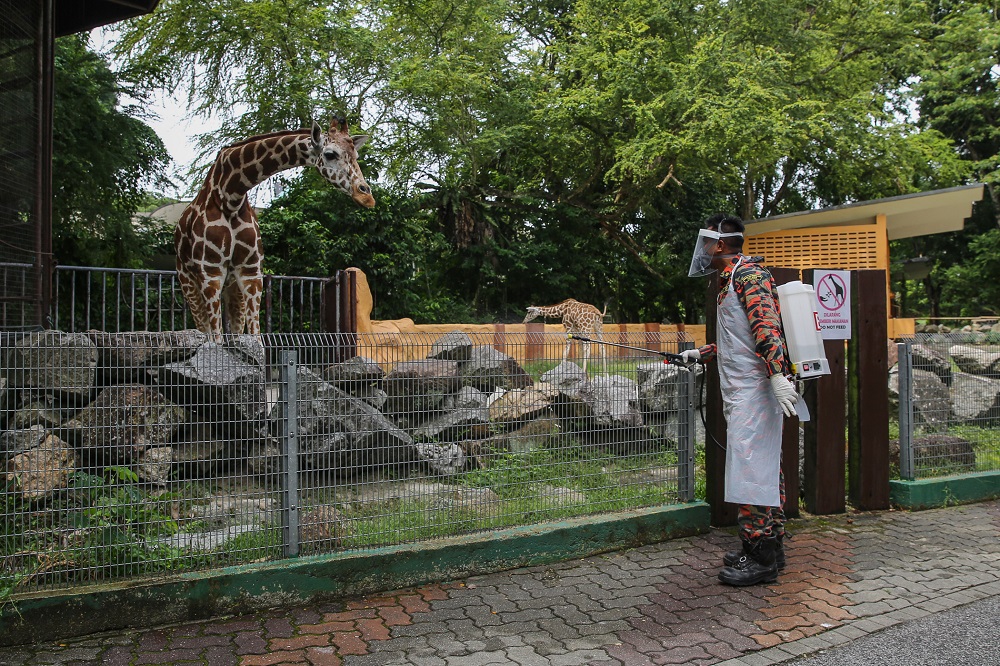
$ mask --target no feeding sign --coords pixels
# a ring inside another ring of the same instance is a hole
[[[846,340],[851,338],[850,271],[836,270],[815,269],[813,276],[813,284],[817,299],[818,323],[824,340]]]

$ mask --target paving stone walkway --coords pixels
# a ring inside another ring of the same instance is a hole
[[[473,666],[496,664],[527,666],[642,666],[656,664],[774,664],[852,641],[881,629],[1000,594],[1000,501],[919,512],[889,511],[795,520],[789,526],[795,537],[785,545],[789,564],[775,584],[742,588],[725,587],[715,580],[723,552],[736,544],[732,531],[714,530],[708,534],[549,566],[530,567],[359,599],[139,631],[128,631],[40,645],[0,649],[0,665],[9,666],[61,665],[66,666],[130,666],[136,664],[223,666],[301,665],[320,666]]]

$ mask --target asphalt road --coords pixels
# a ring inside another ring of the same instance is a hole
[[[920,665],[947,666],[1000,666],[1000,596],[988,598],[865,636],[848,644],[789,662],[798,666],[916,666]]]

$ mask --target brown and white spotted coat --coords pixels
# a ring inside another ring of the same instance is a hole
[[[315,166],[326,179],[360,205],[369,208],[374,206],[375,200],[357,162],[357,151],[367,139],[366,135],[350,136],[345,119],[338,119],[325,134],[316,122],[312,128],[256,136],[221,149],[197,196],[181,215],[175,231],[176,266],[183,294],[190,308],[197,328],[218,342],[223,338],[222,312],[224,304],[229,333],[260,335],[259,309],[263,286],[263,250],[256,214],[246,199],[249,190],[276,173],[295,167]]]
[[[523,323],[527,323],[539,317],[550,318],[560,317],[568,335],[578,334],[603,342],[603,321],[605,314],[592,305],[572,299],[567,299],[554,305],[546,306],[529,306]],[[586,371],[590,353],[590,344],[582,342],[584,350],[583,370]],[[605,374],[607,370],[606,351],[602,343],[600,348]],[[568,337],[562,360],[566,362],[572,342]]]

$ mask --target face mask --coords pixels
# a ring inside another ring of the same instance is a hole
[[[719,239],[733,237],[743,237],[742,233],[738,232],[722,233],[706,229],[701,229],[696,240],[688,275],[690,277],[700,277],[705,276],[717,270],[711,266],[715,253],[715,247]]]

